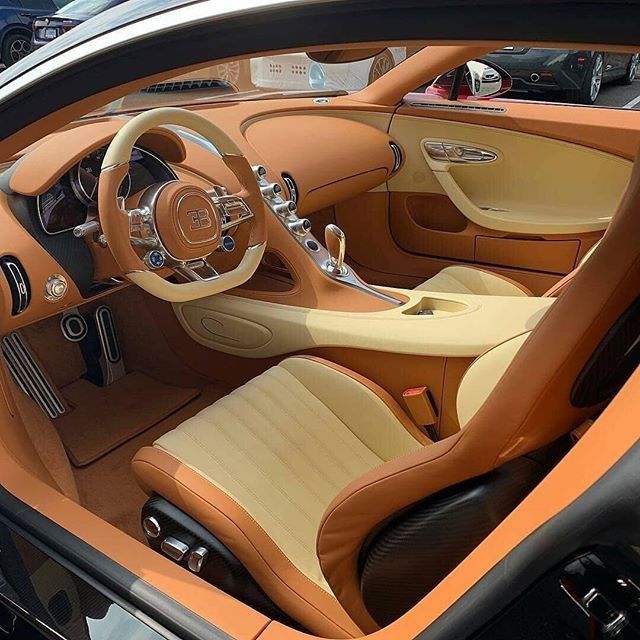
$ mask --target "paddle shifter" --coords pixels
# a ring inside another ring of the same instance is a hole
[[[344,265],[344,261],[346,249],[346,237],[343,231],[335,224],[328,224],[325,229],[325,241],[327,250],[329,254],[329,259],[325,265],[325,269],[333,275],[345,275],[347,269]]]

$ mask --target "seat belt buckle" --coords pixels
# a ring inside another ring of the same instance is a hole
[[[411,417],[416,424],[425,429],[433,441],[438,439],[435,427],[437,420],[437,414],[430,397],[428,387],[424,386],[406,389],[403,393],[403,398],[408,411]]]

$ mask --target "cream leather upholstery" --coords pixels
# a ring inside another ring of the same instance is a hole
[[[437,274],[416,287],[416,290],[428,291],[436,293],[445,293],[504,296],[517,296],[521,297],[531,295],[526,289],[496,274],[471,266],[456,265],[444,268]],[[577,268],[569,275],[572,275],[590,259],[599,246],[600,240],[588,250],[579,262]]]
[[[460,426],[464,428],[482,405],[505,372],[528,337],[532,332],[527,332],[502,343],[486,352],[474,361],[464,375],[459,386],[456,403],[457,414]]]
[[[416,289],[431,292],[481,295],[514,296],[524,297],[528,295],[524,289],[519,287],[508,280],[489,272],[469,266],[451,266],[443,269],[437,274],[416,287]]]
[[[354,479],[386,461],[420,449],[422,444],[413,437],[379,396],[362,383],[340,371],[312,359],[289,358],[201,412],[155,442],[154,446],[165,451],[221,489],[244,509],[258,523],[293,564],[314,583],[330,593],[330,589],[322,574],[315,549],[317,533],[323,513],[333,498]]]

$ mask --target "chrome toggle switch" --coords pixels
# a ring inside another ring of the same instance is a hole
[[[285,217],[292,214],[295,214],[297,209],[295,202],[291,200],[274,205],[273,210],[280,216]]]
[[[181,562],[189,551],[189,546],[174,537],[167,537],[161,544],[161,549],[163,553],[176,562]]]
[[[305,218],[296,219],[288,225],[290,230],[294,233],[301,236],[305,236],[311,229],[311,222]]]
[[[207,560],[209,551],[203,546],[199,546],[190,553],[188,561],[188,569],[194,573],[198,573],[202,570]]]
[[[276,198],[282,191],[282,187],[277,183],[271,183],[267,185],[260,187],[263,197],[270,199]]]

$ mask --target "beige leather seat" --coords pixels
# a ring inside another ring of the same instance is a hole
[[[640,247],[637,236],[640,201],[640,163],[636,162],[629,189],[597,252],[579,271],[531,333],[513,338],[476,359],[465,376],[458,391],[457,408],[462,429],[456,434],[432,444],[385,391],[361,376],[325,361],[304,357],[289,358],[138,452],[132,465],[142,487],[150,494],[158,494],[198,521],[232,551],[276,604],[313,633],[334,638],[356,636],[379,628],[362,595],[361,555],[372,533],[418,504],[469,481],[481,478],[561,438],[601,408],[607,397],[599,395],[603,388],[611,391],[635,365],[621,358],[592,359],[603,341],[615,332],[616,353],[636,357],[631,345],[636,335],[625,322],[636,322],[635,303],[640,294]],[[399,567],[407,572],[400,584],[415,582],[414,565],[410,560]]]
[[[448,293],[482,295],[509,296],[533,296],[532,292],[521,284],[505,276],[473,266],[456,265],[444,268],[434,276],[416,287],[417,290],[439,293]],[[560,289],[559,285],[564,286],[567,282],[586,262],[593,254],[599,243],[595,243],[580,261],[576,269],[545,294],[545,296],[556,295]]]

